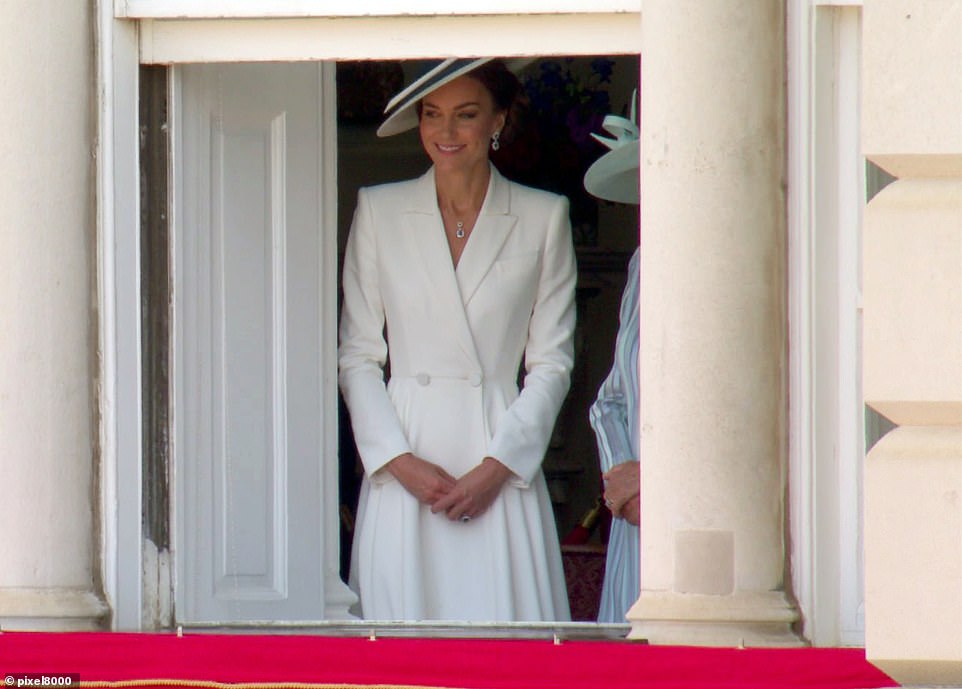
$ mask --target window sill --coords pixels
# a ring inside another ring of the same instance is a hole
[[[141,19],[283,18],[391,16],[569,14],[640,13],[642,0],[467,0],[453,9],[449,0],[417,0],[401,5],[393,0],[356,0],[333,3],[322,0],[204,0],[115,0],[114,13],[116,18]]]
[[[517,622],[501,623],[414,622],[340,621],[303,621],[297,622],[263,621],[242,621],[230,623],[195,623],[183,625],[183,631],[218,633],[242,633],[307,634],[325,636],[384,638],[399,637],[508,639],[601,640],[623,640],[631,629],[629,624],[605,624],[590,622]]]

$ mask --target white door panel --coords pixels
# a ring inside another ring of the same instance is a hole
[[[325,67],[315,63],[279,65],[201,65],[179,68],[175,82],[174,363],[176,616],[180,623],[270,620],[316,620],[346,617],[351,595],[337,578],[336,454],[333,378],[322,373],[330,365],[336,314],[321,291],[332,285],[334,230],[322,231],[331,209],[323,207],[324,166],[323,125],[335,103],[323,101]]]

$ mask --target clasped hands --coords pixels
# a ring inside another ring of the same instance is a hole
[[[511,477],[512,471],[494,457],[485,457],[482,462],[458,479],[453,477],[441,467],[410,453],[405,453],[389,461],[384,468],[400,482],[403,487],[423,504],[430,506],[434,514],[444,513],[447,518],[453,521],[477,517],[490,507],[500,492],[504,483]]]
[[[624,519],[631,524],[638,526],[640,521],[640,465],[638,461],[627,461],[616,465],[603,474],[604,484],[604,496],[605,502],[614,517]]]

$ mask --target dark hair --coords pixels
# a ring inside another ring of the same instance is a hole
[[[505,113],[505,124],[501,133],[501,142],[510,143],[515,137],[517,133],[517,123],[522,120],[521,111],[527,107],[527,100],[520,82],[516,75],[508,69],[502,60],[492,60],[483,64],[464,75],[477,81],[491,94],[495,110]],[[416,110],[419,121],[422,113],[422,103],[419,99],[416,105]]]
[[[509,70],[501,60],[493,60],[484,63],[467,73],[468,76],[477,80],[487,89],[492,96],[496,109],[500,111],[509,111],[521,88],[519,81],[515,75]]]
[[[502,60],[491,60],[470,71],[467,75],[481,83],[491,95],[494,102],[494,106],[497,111],[503,111],[506,116],[505,125],[501,132],[502,141],[509,144],[516,136],[516,124],[522,119],[519,111],[526,106],[526,100],[521,83],[515,74],[507,68]]]

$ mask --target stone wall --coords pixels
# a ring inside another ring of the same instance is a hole
[[[865,477],[866,657],[903,684],[962,684],[962,320],[962,0],[865,0],[863,12],[863,149],[867,158],[898,178],[869,202],[864,215],[864,394],[866,403],[898,425],[868,453]]]
[[[0,536],[0,625],[4,628],[79,628],[97,625],[106,608],[94,592],[99,579],[96,537],[97,398],[95,254],[95,132],[93,3],[13,0],[0,6],[0,149],[0,332]]]

